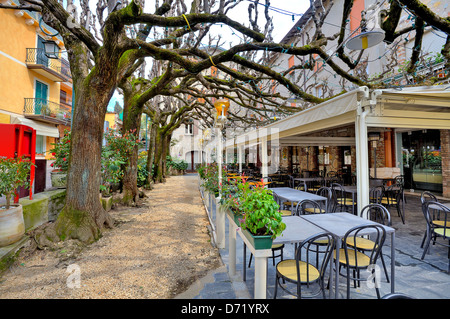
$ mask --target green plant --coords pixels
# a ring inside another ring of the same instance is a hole
[[[137,186],[140,187],[144,186],[146,184],[147,178],[149,173],[147,169],[147,158],[148,154],[147,151],[143,151],[139,154],[138,158],[137,167]]]
[[[28,178],[32,165],[34,165],[29,159],[25,158],[0,158],[0,196],[5,195],[6,199],[6,209],[9,209],[10,205],[11,197],[18,187],[23,186],[29,188]]]
[[[109,130],[105,135],[106,144],[102,148],[101,166],[102,180],[100,187],[100,191],[106,196],[110,194],[111,188],[112,185],[120,182],[124,174],[122,167],[128,160],[134,147],[138,146],[140,142],[137,137],[134,130],[120,134],[120,132],[116,130]]]
[[[274,239],[282,233],[286,226],[282,221],[282,217],[279,211],[279,206],[274,199],[271,190],[266,188],[263,186],[257,186],[246,192],[242,199],[242,203],[240,205],[240,209],[243,213],[243,219],[241,223],[241,227],[246,229],[254,235],[270,235]]]
[[[62,138],[56,143],[50,143],[55,147],[50,150],[51,153],[54,158],[55,162],[50,165],[56,169],[63,172],[67,172],[69,164],[70,145],[71,141],[71,132],[66,130],[65,130]]]
[[[185,170],[188,168],[188,164],[186,161],[179,159],[172,159],[172,157],[171,156],[167,156],[166,159],[166,165],[168,168],[171,167],[174,169],[179,170]]]

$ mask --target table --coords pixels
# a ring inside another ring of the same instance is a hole
[[[325,201],[325,207],[328,207],[328,199],[325,197],[310,193],[287,187],[273,187],[275,188],[271,188],[272,192],[277,196],[291,202],[291,212],[293,209],[293,203],[296,202],[301,202],[301,201],[306,199],[316,201]]]
[[[429,204],[429,208],[433,209],[442,210],[442,207],[440,206],[431,204],[430,206]],[[439,203],[442,205],[450,209],[450,202],[448,203]]]
[[[254,294],[254,299],[262,299],[266,298],[267,286],[267,260],[272,254],[271,249],[261,249],[255,250],[249,242],[238,225],[234,221],[232,214],[227,214],[229,221],[229,269],[230,275],[234,276],[236,272],[236,233],[240,236],[253,255],[255,259]],[[323,229],[298,216],[288,216],[282,217],[283,222],[287,225],[281,236],[277,237],[272,243],[277,244],[298,243],[316,234],[323,232]],[[244,262],[243,266],[245,270],[246,266]]]
[[[337,237],[336,244],[337,242],[336,252],[336,269],[339,269],[339,251],[342,239],[349,230],[354,227],[364,225],[380,225],[385,229],[386,233],[391,235],[391,293],[394,293],[395,289],[395,249],[394,245],[395,235],[395,229],[391,227],[380,224],[360,217],[349,213],[331,213],[327,214],[302,215],[300,217],[333,234]],[[338,283],[339,275],[336,273],[335,280],[335,288],[336,300],[338,296]],[[365,235],[362,231],[360,235]]]

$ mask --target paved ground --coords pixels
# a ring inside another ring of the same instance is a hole
[[[438,245],[432,246],[425,259],[421,261],[422,251],[420,247],[425,229],[425,222],[421,209],[420,200],[417,194],[411,194],[406,196],[406,223],[403,225],[394,208],[391,213],[393,226],[396,230],[395,241],[395,260],[396,270],[395,291],[406,294],[414,298],[423,299],[450,299],[450,276],[447,272],[448,266],[448,248]],[[230,299],[253,298],[254,282],[254,267],[247,268],[247,280],[242,282],[242,271],[243,245],[238,235],[237,246],[237,275],[232,278],[228,275],[227,269],[228,261],[228,239],[226,248],[220,251],[224,266],[213,271],[199,281],[178,298],[211,299]],[[351,299],[372,299],[377,298],[374,289],[369,289],[363,282],[359,288],[351,288]],[[268,275],[268,283],[267,298],[273,298],[273,292],[275,280],[275,268],[269,258]],[[386,282],[383,274],[381,285],[381,295],[388,294],[390,290],[390,284]],[[390,243],[388,240],[384,250],[388,269],[390,269]],[[294,249],[293,245],[287,245],[284,250],[285,258],[292,258]],[[345,290],[345,279],[340,277],[339,296],[344,298]],[[282,299],[288,299],[293,297],[283,294],[279,291],[278,297]],[[228,233],[228,219],[227,221],[227,235]]]

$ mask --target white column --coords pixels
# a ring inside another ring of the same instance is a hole
[[[267,140],[267,136],[263,136],[260,140],[261,140],[261,156],[262,169],[261,171],[263,179],[264,177],[268,177],[268,159]]]
[[[368,88],[363,98],[358,100],[357,112],[355,122],[356,159],[357,188],[358,215],[362,208],[370,203],[369,198],[369,162],[368,151],[367,128],[366,119],[369,109],[368,105],[363,103],[364,98],[367,99],[368,95]]]
[[[242,173],[243,154],[243,151],[244,145],[238,145],[238,157],[239,169],[239,173]]]

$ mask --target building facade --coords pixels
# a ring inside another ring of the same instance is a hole
[[[36,130],[36,177],[32,193],[39,193],[50,187],[51,155],[50,151],[53,143],[63,135],[65,130],[70,130],[72,110],[72,82],[69,64],[65,59],[61,57],[64,53],[64,45],[56,31],[43,23],[39,13],[31,12],[24,10],[5,10],[0,10],[0,27],[2,31],[0,35],[0,123],[11,124],[21,124],[29,126]],[[60,49],[60,57],[55,59],[45,56],[44,43],[48,40],[54,41]],[[8,0],[2,2],[12,5],[16,5],[20,2]]]

